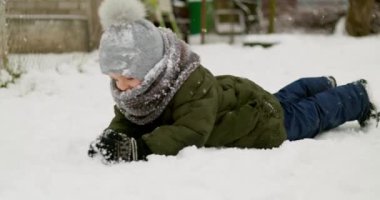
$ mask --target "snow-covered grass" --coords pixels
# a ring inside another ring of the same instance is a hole
[[[163,200],[191,199],[224,200],[235,199],[301,199],[354,199],[369,200],[378,199],[380,195],[380,129],[372,125],[362,131],[355,121],[321,135],[317,138],[293,142],[285,142],[280,148],[269,150],[247,149],[198,149],[189,146],[174,157],[151,155],[148,162],[138,162],[107,166],[96,160],[87,157],[87,149],[90,142],[108,125],[113,115],[113,103],[109,90],[108,78],[100,74],[96,52],[88,54],[42,55],[30,55],[20,58],[28,71],[14,84],[0,90],[0,200],[36,199],[100,199],[135,199],[142,200],[159,199]],[[280,42],[271,48],[232,46],[225,44],[194,45],[193,49],[201,55],[203,64],[216,74],[233,74],[250,78],[271,92],[275,92],[286,84],[301,77],[311,76],[334,75],[340,85],[361,78],[366,78],[372,86],[372,95],[380,104],[380,36],[357,39],[339,36],[280,35],[264,36],[254,35],[249,40]]]

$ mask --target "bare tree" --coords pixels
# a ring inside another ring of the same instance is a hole
[[[374,0],[350,0],[349,3],[350,3],[348,11],[347,19],[346,24],[346,29],[349,35],[358,37],[361,36],[365,36],[371,34],[371,29],[372,29],[371,25],[373,12],[374,8]]]
[[[8,61],[7,56],[8,52],[7,39],[6,25],[5,10],[5,5],[6,1],[4,0],[0,0],[0,70],[2,70],[6,69]]]
[[[7,0],[0,0],[0,87],[1,87],[7,86],[7,84],[13,81],[21,75],[21,71],[16,67],[10,65],[12,64],[9,64],[8,55],[8,29],[6,19],[6,4]]]
[[[268,33],[274,33],[275,31],[275,25],[276,11],[277,7],[276,9],[276,4],[277,4],[276,0],[270,0],[269,3],[269,20]]]

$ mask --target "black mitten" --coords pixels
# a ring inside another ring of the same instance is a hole
[[[106,129],[95,141],[91,143],[88,153],[89,157],[93,157],[99,153],[104,159],[105,163],[115,163],[123,161],[129,162],[138,160],[138,149],[136,139],[129,137],[125,134],[116,132],[111,129]]]

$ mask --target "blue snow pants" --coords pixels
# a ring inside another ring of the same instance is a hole
[[[369,100],[368,95],[363,85],[355,82],[344,85],[343,86],[333,87],[330,81],[325,77],[319,77],[315,78],[302,78],[286,86],[276,93],[274,94],[280,102],[283,108],[285,117],[284,121],[289,141],[315,137],[319,133],[334,128],[348,121],[361,119],[365,113],[369,111]]]

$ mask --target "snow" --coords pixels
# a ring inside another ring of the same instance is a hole
[[[12,76],[5,70],[4,69],[0,69],[0,85],[1,87],[4,83],[9,82],[12,80]]]
[[[316,138],[293,142],[286,142],[279,148],[270,150],[248,149],[213,149],[188,147],[175,156],[149,156],[149,162],[135,162],[108,166],[86,156],[89,144],[108,124],[113,116],[113,102],[109,89],[109,79],[100,73],[96,52],[88,54],[34,55],[13,58],[28,71],[14,84],[0,90],[0,200],[37,199],[100,199],[136,199],[140,200],[161,199],[205,199],[209,200],[250,199],[286,200],[303,199],[353,199],[372,200],[380,197],[380,128],[376,128],[374,124],[365,129],[360,129],[356,122],[347,123]],[[286,84],[301,77],[311,76],[334,75],[340,85],[361,78],[366,78],[372,86],[372,94],[380,106],[380,78],[380,36],[375,36],[357,39],[339,35],[330,36],[314,35],[274,35],[268,36],[254,35],[247,39],[254,41],[275,41],[279,43],[271,48],[247,47],[217,43],[205,45],[192,45],[193,49],[201,55],[202,64],[216,74],[233,74],[250,78],[273,93]]]

